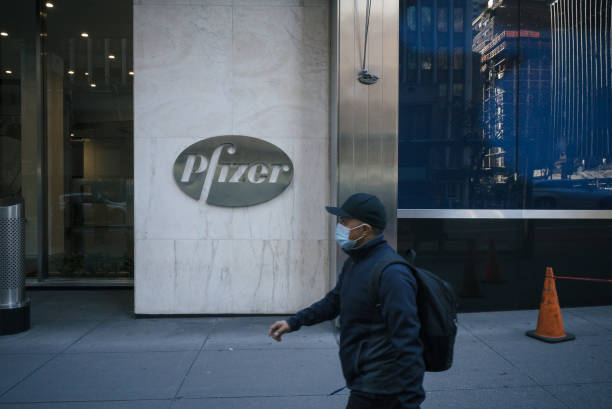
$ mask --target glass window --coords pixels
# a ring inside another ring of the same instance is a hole
[[[405,17],[406,25],[409,31],[416,31],[417,22],[416,19],[416,6],[412,5],[407,8]]]
[[[432,56],[429,54],[427,54],[422,56],[422,63],[421,63],[423,71],[424,70],[431,70],[432,68]]]
[[[462,7],[455,7],[454,10],[453,22],[454,32],[463,32],[464,19],[464,15],[465,9]]]
[[[464,96],[463,95],[464,85],[461,83],[457,83],[459,84],[453,84],[453,96],[458,97]]]
[[[611,48],[610,8],[602,1],[590,7],[567,0],[540,2],[524,0],[520,2],[497,1],[491,9],[482,2],[466,2],[461,8],[455,1],[452,16],[453,34],[438,30],[436,87],[415,87],[400,74],[399,160],[406,169],[419,165],[421,178],[399,178],[398,208],[612,209],[612,173],[611,156],[612,112],[612,53],[598,52]],[[426,78],[428,48],[423,39],[413,36],[401,45],[420,52],[422,78]],[[417,121],[430,131],[428,140],[406,138]],[[462,30],[468,16],[473,16],[471,41],[453,33]],[[400,73],[411,67],[400,60]],[[438,29],[443,12],[441,8],[433,13],[438,16]],[[454,44],[450,51],[445,44]],[[445,71],[450,64],[454,70]],[[594,28],[584,32],[583,27]]]
[[[438,59],[439,69],[444,69],[442,70],[448,69],[448,49],[443,47],[440,47],[438,51]]]
[[[26,265],[28,276],[43,280],[52,277],[133,277],[133,128],[132,3],[119,0],[55,1],[52,8],[43,2],[25,1],[3,2],[0,8],[0,197],[19,196],[24,197],[26,218]]]
[[[447,8],[439,8],[438,13],[437,28],[439,32],[447,32],[448,30],[448,13]]]
[[[432,27],[432,12],[431,7],[426,6],[422,6],[421,9],[421,31],[426,32],[427,32],[431,31]]]
[[[446,97],[447,95],[447,84],[443,83],[441,84],[439,84],[439,97]]]
[[[460,47],[456,47],[454,51],[453,60],[453,68],[456,70],[462,69],[464,65],[463,56],[464,58],[464,49]]]
[[[588,271],[590,276],[612,279],[609,267],[612,260],[609,244],[612,239],[612,220],[562,220],[412,219],[399,219],[397,251],[404,256],[412,249],[416,254],[416,264],[435,273],[452,285],[459,298],[459,311],[478,311],[538,308],[546,263],[541,260],[555,260],[555,274],[570,273],[571,266],[581,266],[567,275],[583,276]],[[612,303],[612,293],[606,287],[588,283],[577,285],[577,281],[557,280],[556,284],[565,304],[578,305],[608,305]],[[438,195],[440,201],[447,197],[457,197],[457,193],[442,192]]]
[[[37,112],[40,100],[36,78],[37,67],[36,46],[38,27],[36,22],[37,10],[36,1],[24,1],[3,2],[0,9],[0,199],[15,198],[23,198],[25,206],[26,226],[26,272],[28,276],[36,276],[38,271],[38,257],[39,253],[38,240],[38,182],[37,167],[39,163],[38,148],[39,140]]]
[[[46,88],[48,164],[49,276],[104,277],[131,277],[133,261],[133,114],[132,3],[120,0],[98,0],[96,1],[59,3],[48,12],[46,22],[47,29]]]

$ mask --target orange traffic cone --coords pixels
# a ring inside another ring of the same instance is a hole
[[[469,243],[469,247],[468,256],[465,263],[464,267],[464,271],[462,284],[461,289],[459,293],[460,297],[481,297],[479,282],[476,274],[475,261],[475,243],[472,239]]]
[[[554,343],[576,339],[574,335],[569,333],[565,333],[556,289],[552,267],[547,267],[546,270],[544,285],[538,318],[537,327],[535,331],[528,331],[526,335],[545,342]]]
[[[490,238],[489,241],[488,259],[487,263],[485,267],[485,272],[483,282],[487,283],[496,284],[500,284],[504,282],[501,276],[499,263],[497,257],[496,247],[494,238]]]

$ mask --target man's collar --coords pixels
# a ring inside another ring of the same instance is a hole
[[[359,258],[363,257],[369,253],[373,248],[387,241],[384,239],[384,235],[385,234],[381,233],[365,243],[357,247],[346,250],[344,249],[342,250],[352,258]]]

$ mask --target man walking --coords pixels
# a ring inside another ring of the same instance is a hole
[[[405,265],[393,264],[382,271],[379,289],[380,304],[374,305],[370,292],[370,274],[378,261],[385,254],[396,251],[387,244],[382,234],[386,225],[385,209],[377,197],[366,193],[357,193],[348,198],[341,207],[326,207],[328,212],[338,217],[335,239],[349,257],[343,267],[336,286],[322,299],[285,320],[275,322],[269,329],[269,335],[280,342],[283,334],[299,330],[302,325],[310,326],[340,316],[340,357],[343,374],[351,392],[346,409],[418,409],[426,396],[422,386],[424,372],[423,347],[419,334],[420,326],[416,301],[417,284],[413,275]]]

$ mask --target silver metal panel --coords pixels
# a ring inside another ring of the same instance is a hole
[[[383,70],[382,119],[380,131],[382,140],[382,158],[377,163],[381,175],[380,179],[373,178],[369,181],[381,189],[380,196],[387,210],[388,227],[386,234],[387,239],[392,246],[396,248],[397,238],[397,222],[396,218],[398,186],[398,131],[399,53],[399,0],[384,0],[382,27],[384,27],[382,48]]]
[[[21,219],[25,218],[25,210],[22,200],[17,203],[12,203],[9,205],[0,204],[0,219]]]
[[[0,309],[4,309],[21,308],[26,301],[25,296],[25,285],[21,288],[0,288]]]
[[[431,219],[429,218],[470,219],[612,219],[612,210],[567,210],[505,209],[496,210],[494,209],[398,209],[397,214],[397,218]]]
[[[364,85],[357,81],[363,50],[366,0],[337,2],[336,25],[332,24],[332,39],[335,43],[336,56],[331,57],[337,61],[337,83],[332,82],[332,108],[336,102],[333,98],[337,93],[337,134],[332,133],[331,138],[337,138],[337,200],[340,204],[350,195],[357,192],[367,192],[377,195],[386,207],[388,221],[385,236],[391,245],[395,247],[397,240],[397,152],[398,130],[398,66],[399,44],[398,38],[399,0],[378,0],[372,2],[366,66],[369,72],[379,76],[380,80],[372,85]],[[338,251],[337,264],[338,272],[344,259],[344,254]]]
[[[6,206],[0,206],[0,308],[14,308],[20,306],[23,302],[25,298],[24,287],[25,289],[25,220],[23,216],[24,208],[23,201],[15,204]]]
[[[330,155],[329,159],[330,177],[330,195],[331,201],[330,205],[337,206],[338,190],[338,114],[339,110],[338,103],[338,77],[339,55],[338,51],[339,9],[338,1],[334,0],[330,0],[329,7],[330,12],[329,16],[330,50],[330,90],[329,101],[330,111],[329,149]],[[334,236],[335,228],[335,224],[331,222],[329,234],[329,263],[330,269],[329,282],[330,288],[334,288],[337,278],[336,270],[337,258],[335,240]]]
[[[338,6],[338,136],[338,202],[342,202],[353,193],[363,191],[375,194],[382,200],[388,212],[387,239],[394,245],[396,241],[397,175],[397,141],[398,45],[398,25],[399,5],[398,0],[381,0],[372,3],[367,59],[368,71],[381,77],[377,83],[369,86],[359,83],[357,79],[362,52],[366,1],[341,1]]]

